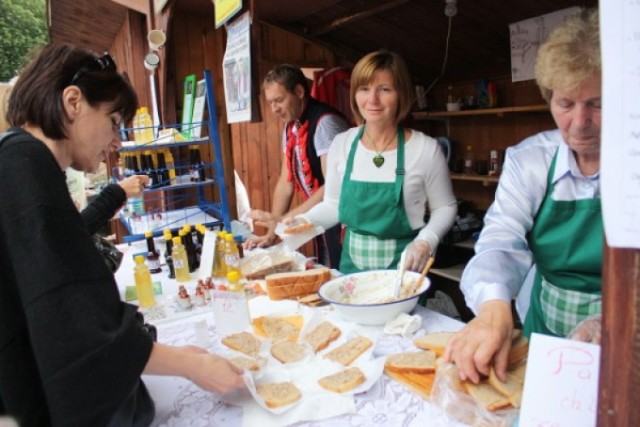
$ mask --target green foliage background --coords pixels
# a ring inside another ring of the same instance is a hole
[[[0,0],[0,81],[7,81],[18,74],[18,72],[27,61],[30,53],[35,49],[47,43],[49,38],[46,22],[46,0]]]

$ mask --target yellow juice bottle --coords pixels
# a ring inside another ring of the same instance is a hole
[[[240,273],[239,265],[240,261],[240,256],[238,247],[233,234],[227,233],[224,237],[225,241],[224,250],[224,261],[226,266],[226,270],[227,276],[229,272],[236,271]]]
[[[139,307],[144,308],[148,308],[155,305],[155,300],[151,276],[148,268],[144,261],[144,256],[140,255],[135,257],[135,262],[134,275],[136,291],[139,303]]]
[[[216,238],[214,258],[214,264],[212,274],[212,276],[218,278],[225,278],[227,273],[226,266],[224,262],[224,251],[225,241],[224,237],[227,232],[223,230],[218,233]]]
[[[175,273],[177,282],[186,282],[191,280],[189,269],[189,265],[185,248],[181,241],[180,237],[174,237],[173,241],[172,255]]]

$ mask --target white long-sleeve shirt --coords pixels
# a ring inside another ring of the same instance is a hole
[[[483,229],[475,248],[476,253],[464,270],[460,285],[468,306],[476,313],[484,302],[495,299],[510,301],[517,296],[533,263],[532,256],[527,243],[527,233],[532,229],[535,217],[545,196],[549,169],[554,154],[558,151],[553,180],[555,187],[551,199],[568,201],[600,197],[600,186],[599,173],[589,177],[582,176],[572,151],[563,141],[559,130],[539,133],[526,139],[516,146],[507,149],[503,171],[500,178],[494,201],[485,215]],[[528,294],[522,299],[528,301]]]
[[[411,135],[405,143],[405,172],[403,184],[403,201],[409,222],[413,229],[421,229],[416,239],[427,241],[434,252],[439,242],[451,227],[455,219],[457,208],[447,165],[442,152],[436,140],[418,131],[412,130]],[[338,210],[342,186],[351,145],[360,128],[356,127],[337,135],[332,143],[328,153],[324,200],[303,215],[309,221],[326,229],[338,223]],[[384,151],[383,155],[385,159],[384,164],[379,168],[374,165],[373,158],[378,153],[368,149],[358,140],[351,178],[353,180],[372,182],[394,182],[397,159],[397,150]],[[430,216],[428,224],[424,223],[425,206],[428,201]]]

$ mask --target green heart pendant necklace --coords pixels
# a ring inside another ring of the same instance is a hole
[[[385,150],[393,141],[397,135],[397,131],[387,139],[383,146],[381,150],[377,150],[377,145],[372,138],[365,129],[365,134],[371,146],[373,147],[376,154],[373,158],[373,162],[376,167],[380,168],[384,164],[385,160],[384,156],[382,154]]]

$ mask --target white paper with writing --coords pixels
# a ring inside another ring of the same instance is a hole
[[[603,86],[601,166],[601,174],[604,229],[608,245],[614,247],[640,248],[640,26],[640,0],[617,2],[601,2],[600,15],[602,55],[603,65]]]
[[[207,278],[212,276],[212,272],[214,264],[215,250],[215,246],[217,235],[217,231],[206,230],[203,241],[200,261],[200,265],[198,273],[198,278],[204,280]]]
[[[600,361],[600,347],[596,345],[533,333],[531,338],[529,350],[519,427],[583,427],[596,426],[599,369]]]
[[[222,336],[244,331],[250,326],[250,317],[247,299],[244,293],[225,291],[220,291],[216,290],[212,292],[212,301],[215,325],[218,332]]]

